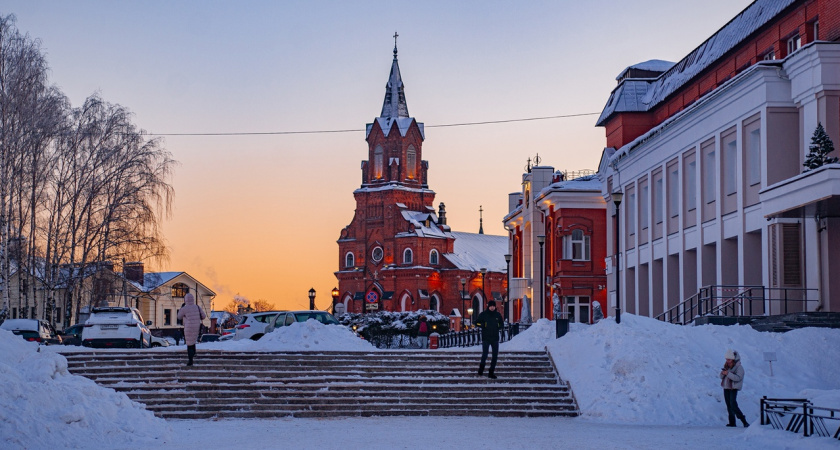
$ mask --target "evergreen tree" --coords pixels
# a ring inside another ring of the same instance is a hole
[[[811,139],[810,151],[803,165],[807,170],[815,169],[826,164],[831,164],[839,162],[837,157],[828,157],[828,154],[835,150],[833,144],[821,123],[819,123]]]

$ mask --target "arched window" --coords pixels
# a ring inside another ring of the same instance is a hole
[[[403,259],[403,263],[406,264],[411,264],[413,261],[413,254],[412,249],[408,248],[404,250]]]
[[[563,258],[568,260],[583,261],[590,261],[590,236],[585,236],[583,230],[576,229],[569,235],[563,236]]]
[[[381,146],[377,146],[374,151],[374,178],[380,179],[383,177],[384,157],[384,152]]]
[[[352,252],[348,252],[345,257],[345,267],[347,268],[351,268],[355,266],[355,260],[354,255]]]
[[[186,284],[178,282],[172,285],[171,292],[171,296],[174,298],[183,298],[189,292],[189,288]]]
[[[416,178],[416,152],[413,146],[409,146],[406,156],[406,174],[407,178],[412,179]]]
[[[430,265],[438,265],[439,263],[439,256],[438,251],[434,249],[430,251],[429,262],[430,260]]]

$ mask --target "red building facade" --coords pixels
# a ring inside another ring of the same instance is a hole
[[[445,204],[440,203],[437,210],[434,206],[435,192],[429,189],[427,181],[428,163],[422,159],[424,125],[409,116],[395,47],[393,61],[380,116],[367,126],[368,159],[362,162],[362,186],[354,191],[356,209],[352,222],[341,231],[339,239],[339,270],[335,272],[339,285],[339,301],[348,312],[432,310],[461,318],[469,307],[477,315],[490,299],[503,300],[506,284],[506,263],[507,241],[505,237],[451,231],[446,222]]]

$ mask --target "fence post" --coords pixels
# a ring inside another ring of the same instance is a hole
[[[810,435],[808,428],[810,420],[809,419],[808,409],[807,405],[808,405],[807,401],[803,403],[803,422],[804,436],[807,437]]]
[[[760,400],[760,425],[766,425],[766,410],[765,412],[766,404],[766,396],[763,396]]]

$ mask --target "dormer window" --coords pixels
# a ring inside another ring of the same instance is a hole
[[[438,251],[434,249],[430,251],[430,258],[429,256],[430,265],[438,265],[439,263],[439,255]]]
[[[189,294],[189,288],[186,284],[182,283],[175,283],[171,289],[171,296],[174,298],[181,298],[185,297],[188,292]]]
[[[404,250],[403,259],[403,263],[406,264],[412,264],[413,262],[413,254],[412,249],[408,248]]]

